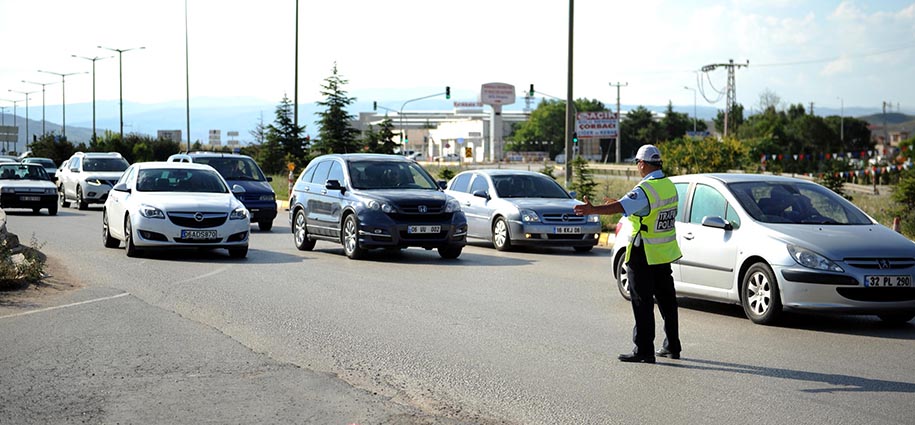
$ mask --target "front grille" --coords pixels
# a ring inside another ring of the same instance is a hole
[[[413,202],[409,203],[402,203],[397,206],[398,210],[404,214],[409,215],[420,215],[425,216],[443,213],[444,207],[444,203],[436,202],[425,203],[423,202]],[[426,212],[420,212],[420,206],[424,206],[426,208]]]
[[[451,223],[453,213],[433,213],[421,214],[417,213],[413,214],[408,214],[392,213],[387,215],[397,223],[412,224],[439,223]]]
[[[569,212],[570,213],[546,213],[541,216],[543,222],[549,224],[581,224],[585,223],[587,216],[578,216],[573,213]]]
[[[856,258],[845,258],[844,262],[850,266],[862,269],[881,269],[885,270],[896,269],[905,269],[915,266],[915,259],[911,258]]]
[[[859,288],[843,287],[837,289],[838,294],[846,298],[857,301],[876,302],[899,302],[915,300],[915,288]]]
[[[402,240],[438,240],[443,239],[447,236],[448,230],[447,228],[443,228],[442,232],[436,233],[425,233],[411,234],[405,231],[399,231],[401,241]]]
[[[221,242],[221,238],[205,239],[192,239],[178,238],[174,238],[174,241],[180,243],[204,244],[213,244]]]
[[[586,236],[582,234],[546,234],[548,240],[581,240]]]
[[[217,227],[225,223],[228,217],[228,213],[198,212],[169,212],[168,216],[171,222],[178,226],[192,228],[206,228]],[[201,220],[196,219],[198,214],[200,214]]]

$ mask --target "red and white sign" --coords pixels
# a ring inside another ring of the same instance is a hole
[[[506,105],[515,103],[515,89],[513,85],[502,83],[487,83],[482,85],[481,92],[481,103],[491,105]]]
[[[605,111],[597,112],[583,112],[577,113],[576,118],[575,131],[580,138],[587,137],[594,137],[598,138],[605,137],[618,137],[618,116],[615,112]]]

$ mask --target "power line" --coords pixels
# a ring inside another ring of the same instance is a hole
[[[847,56],[841,56],[826,58],[806,60],[792,62],[761,64],[754,64],[754,67],[770,67],[791,66],[830,62],[844,58],[855,59],[876,56],[900,51],[904,50],[915,49],[915,45],[908,45],[881,51]]]

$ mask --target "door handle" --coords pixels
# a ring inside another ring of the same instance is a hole
[[[326,195],[327,191],[326,189],[322,189],[321,193],[322,195]]]
[[[694,235],[692,233],[688,233],[684,235],[684,239],[689,240],[690,240],[694,239]]]
[[[469,202],[470,201],[464,203],[465,206],[469,206],[472,204]]]

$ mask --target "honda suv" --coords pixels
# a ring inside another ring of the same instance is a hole
[[[442,191],[443,182],[437,182],[416,162],[399,155],[361,154],[332,154],[314,158],[295,183],[290,200],[290,221],[296,247],[300,250],[312,250],[318,240],[331,241],[342,245],[347,256],[352,259],[362,258],[367,250],[375,248],[399,249],[409,247],[435,248],[443,259],[457,259],[466,243],[467,222],[459,203]]]
[[[68,207],[71,200],[76,203],[78,209],[83,210],[87,208],[89,204],[101,204],[105,202],[110,190],[130,164],[117,152],[91,152],[87,153],[77,152],[67,160],[66,165],[58,176],[58,189],[59,203],[61,207]]]
[[[277,207],[275,193],[270,183],[272,178],[265,175],[255,161],[250,157],[245,155],[214,152],[193,152],[170,155],[167,162],[184,162],[205,164],[210,166],[220,173],[230,186],[238,185],[244,188],[244,192],[236,195],[243,203],[250,213],[250,222],[258,222],[258,228],[262,231],[268,231],[272,229],[274,219],[277,215]]]

